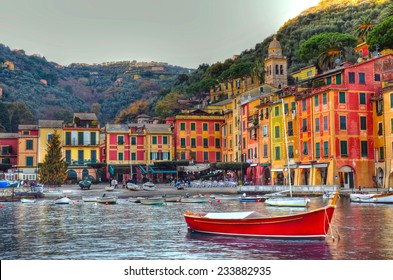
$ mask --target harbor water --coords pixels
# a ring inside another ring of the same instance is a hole
[[[109,205],[77,201],[68,205],[57,205],[48,199],[29,204],[17,202],[1,203],[0,216],[0,256],[2,260],[141,260],[145,259],[152,260],[210,260],[214,259],[287,260],[393,260],[393,205],[361,204],[351,203],[347,197],[341,197],[338,202],[331,232],[334,237],[330,236],[323,240],[283,240],[218,236],[188,232],[183,216],[184,211],[205,212],[222,211],[258,211],[267,215],[278,215],[306,211],[304,208],[278,208],[266,206],[262,203],[242,203],[234,200],[197,204],[168,203],[161,206],[146,205],[130,202],[126,199],[119,199],[117,204]],[[311,198],[310,210],[328,203],[320,197]]]

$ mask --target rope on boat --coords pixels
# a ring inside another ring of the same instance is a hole
[[[337,235],[337,240],[341,239],[340,238],[340,235],[337,228],[334,227],[333,224],[334,223],[333,220],[335,221],[335,215],[333,215],[332,220],[329,220],[329,218],[327,214],[327,209],[325,206],[325,214],[324,225],[324,229],[326,228],[325,226],[326,221],[327,221],[329,225],[330,235],[327,233],[329,232],[324,232],[326,237],[327,236],[331,236],[331,237],[334,243],[335,239],[334,232],[334,228]]]

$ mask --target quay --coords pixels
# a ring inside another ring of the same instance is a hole
[[[147,197],[165,195],[183,195],[187,194],[192,195],[200,194],[204,195],[213,194],[220,194],[233,195],[245,193],[248,195],[260,195],[287,190],[289,191],[289,186],[256,186],[246,185],[234,187],[187,187],[181,190],[167,184],[156,184],[156,190],[152,191],[141,190],[137,191],[132,191],[120,185],[111,192],[105,191],[105,187],[109,184],[102,183],[100,184],[92,185],[90,190],[81,190],[79,185],[63,185],[57,188],[49,187],[44,188],[44,192],[31,191],[30,188],[10,188],[0,189],[0,202],[7,202],[18,201],[22,198],[36,198],[51,199],[66,195],[73,199],[80,199],[84,196],[101,196],[105,193],[108,195],[114,195],[120,198],[126,199],[134,197]],[[328,192],[332,192],[336,190],[338,186],[293,186],[292,189],[293,196],[318,196]],[[362,188],[360,191],[366,193],[384,193],[389,191],[386,189]],[[349,196],[350,193],[359,192],[358,189],[344,189],[340,188],[340,195]]]

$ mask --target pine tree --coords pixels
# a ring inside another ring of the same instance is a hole
[[[67,175],[67,164],[64,160],[62,156],[60,137],[56,130],[54,134],[47,145],[45,158],[43,163],[41,164],[39,172],[40,182],[46,185],[58,186],[65,182]]]

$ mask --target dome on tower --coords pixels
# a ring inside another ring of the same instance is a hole
[[[282,48],[280,43],[277,39],[275,35],[273,38],[273,40],[274,41],[270,42],[269,47],[269,49],[273,48],[275,49],[279,48],[280,49]]]

